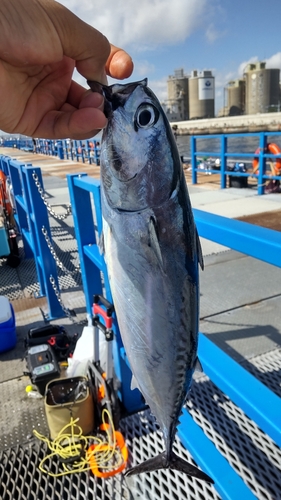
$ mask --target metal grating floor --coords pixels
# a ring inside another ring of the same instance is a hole
[[[76,241],[74,232],[72,216],[62,222],[56,219],[50,218],[50,223],[54,248],[58,258],[70,273],[64,271],[57,267],[59,282],[61,291],[66,290],[82,289],[82,282],[80,270],[75,272],[75,268],[79,265],[79,261]],[[34,259],[24,259],[23,246],[22,240],[19,238],[18,243],[20,254],[22,258],[20,265],[14,269],[8,266],[5,258],[0,259],[0,272],[1,294],[9,298],[9,300],[15,300],[25,297],[29,297],[39,292],[39,287],[37,279],[36,269]]]
[[[46,435],[48,431],[44,410],[43,400],[32,400],[27,398],[24,390],[29,380],[21,376],[24,368],[22,341],[31,323],[41,318],[37,310],[30,308],[17,315],[17,331],[19,340],[16,349],[0,356],[4,367],[1,371],[0,440],[0,500],[132,500],[220,500],[219,496],[214,487],[171,471],[165,471],[133,477],[126,481],[122,475],[106,481],[95,479],[90,473],[78,474],[55,479],[40,473],[38,465],[47,452],[46,447],[31,436],[34,428]],[[281,450],[237,407],[204,375],[197,375],[193,384],[187,406],[194,419],[226,458],[259,500],[281,500]],[[146,411],[122,420],[122,428],[131,452],[131,463],[136,464],[163,451],[163,442],[153,417]],[[8,268],[3,258],[0,262],[0,279],[1,293],[15,301],[29,299],[38,289],[35,266],[32,259],[23,260],[17,269]],[[281,349],[274,350],[241,362],[242,365],[278,395],[281,395],[280,373],[281,369]],[[78,255],[71,216],[64,221],[50,220],[55,250],[59,258],[68,269],[73,271],[78,263]],[[85,311],[80,273],[69,274],[58,269],[59,281],[67,307],[78,310],[78,320],[85,318]],[[192,458],[179,441],[175,442],[175,452],[194,463]],[[50,466],[54,472],[60,470],[60,465],[55,459]],[[69,325],[67,329],[78,330],[78,325]],[[276,291],[279,297],[280,290],[278,281]],[[210,297],[206,287],[205,296]],[[214,278],[209,280],[214,287]]]
[[[110,500],[145,499],[152,500],[220,500],[215,487],[171,471],[165,471],[131,477],[126,482],[122,474],[108,481],[97,480],[90,474],[86,473],[54,478],[42,474],[38,469],[39,462],[46,454],[46,446],[31,438],[33,427],[37,428],[40,432],[47,433],[47,428],[42,400],[27,400],[24,391],[25,380],[6,381],[6,392],[2,394],[5,402],[0,409],[1,432],[0,475],[0,500]],[[266,435],[204,375],[198,375],[194,381],[187,406],[194,419],[226,458],[259,500],[279,500],[281,496],[281,451],[270,438]],[[130,460],[132,464],[136,464],[163,451],[163,440],[154,419],[148,410],[122,420],[121,426],[131,453]],[[254,358],[247,367],[251,366],[254,374],[259,371],[258,366],[262,366],[264,381],[275,393],[280,390],[281,351]],[[177,439],[174,450],[181,456],[194,463],[193,459]],[[60,465],[55,459],[50,466],[53,471],[60,471]],[[22,397],[12,397],[16,390],[21,391]]]

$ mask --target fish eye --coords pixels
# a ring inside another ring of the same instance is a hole
[[[155,124],[158,120],[159,116],[159,112],[158,111],[154,106],[147,104],[144,104],[140,105],[136,112],[135,117],[135,124],[137,128],[149,128]]]

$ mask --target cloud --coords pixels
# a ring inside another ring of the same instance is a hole
[[[242,78],[245,71],[247,65],[249,64],[258,62],[259,58],[257,56],[253,56],[246,61],[244,61],[239,65],[238,70],[238,78]]]
[[[262,59],[257,56],[253,56],[246,61],[244,61],[239,65],[238,70],[238,77],[240,78],[242,77],[244,72],[247,65],[251,63],[257,63],[258,61],[262,62],[266,62],[266,68],[271,69],[281,69],[281,52],[279,52],[275,54],[268,58],[262,58]]]
[[[138,60],[134,59],[134,75],[136,75],[138,77],[145,77],[149,75],[155,71],[155,66],[147,61],[145,60]]]
[[[149,80],[148,85],[149,83],[149,86],[158,98],[161,103],[167,99],[167,79],[166,77],[158,80]]]
[[[219,38],[225,35],[226,31],[225,30],[221,31],[215,27],[215,26],[212,22],[207,28],[205,35],[207,39],[210,43],[212,43]]]
[[[281,69],[281,52],[279,52],[266,59],[265,58],[266,63],[266,67],[272,69]]]
[[[101,3],[96,2],[94,3],[89,0],[60,0],[60,2],[85,21],[106,35],[109,40],[113,43],[124,47],[130,45],[147,47],[152,45],[156,46],[160,44],[174,44],[182,41],[192,34],[205,19],[205,11],[210,4],[210,0],[139,0],[137,1],[111,0]]]

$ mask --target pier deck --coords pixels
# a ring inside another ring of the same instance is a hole
[[[46,299],[35,299],[34,294],[37,290],[36,272],[32,259],[23,260],[18,268],[10,269],[4,259],[0,259],[0,295],[6,295],[12,302],[16,315],[18,343],[15,349],[0,355],[0,479],[0,496],[2,500],[51,500],[134,499],[168,500],[172,498],[196,500],[220,500],[214,487],[168,472],[139,477],[132,483],[126,483],[122,475],[105,482],[97,480],[85,473],[57,478],[51,478],[40,473],[37,468],[40,461],[47,452],[46,447],[31,435],[34,428],[46,435],[48,431],[42,400],[28,399],[24,391],[29,379],[22,374],[25,368],[23,341],[29,328],[43,324],[40,308],[44,310]],[[201,314],[200,329],[216,344],[281,397],[280,382],[281,358],[281,270],[204,239],[202,243],[206,269],[201,274]],[[193,417],[216,445],[259,500],[279,500],[281,488],[281,450],[203,374],[196,375],[187,405]],[[281,210],[281,194],[270,194],[259,198],[254,189],[234,189],[220,190],[218,185],[208,179],[207,183],[189,187],[193,207],[234,218],[255,217],[259,214],[273,214]],[[99,178],[99,167],[3,148],[0,152],[42,168],[45,190],[56,210],[63,210],[69,201],[65,174],[84,172]],[[138,453],[138,461],[147,458],[162,450],[161,436],[150,413],[146,411],[122,421],[122,429],[130,445],[131,454]],[[71,333],[82,331],[86,313],[80,273],[73,277],[59,270],[59,278],[64,304],[77,313],[73,324],[67,317],[53,322],[64,326]],[[51,227],[58,254],[66,266],[78,264],[72,217],[68,217],[64,222],[51,219]],[[177,440],[176,450],[181,456],[193,460]],[[55,461],[54,470],[59,470]]]

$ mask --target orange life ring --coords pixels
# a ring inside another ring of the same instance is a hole
[[[269,143],[266,149],[266,153],[269,152],[269,153],[277,155],[277,154],[281,154],[281,150],[279,146],[277,144],[273,143]],[[275,175],[280,175],[281,171],[281,158],[277,158],[274,165]],[[253,159],[252,165],[253,167],[253,173],[258,174],[259,160],[258,156]],[[260,152],[260,148],[259,148],[255,151],[255,155],[258,155]]]
[[[3,171],[0,170],[0,206],[2,206],[7,212],[9,216],[13,213],[13,209],[11,205],[9,195],[6,188],[6,184],[7,180],[6,176]]]

